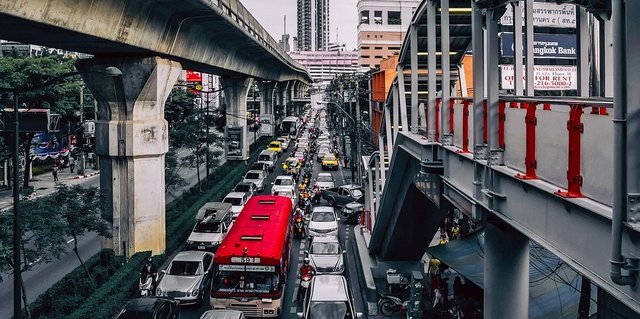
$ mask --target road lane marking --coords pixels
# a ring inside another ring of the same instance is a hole
[[[290,310],[290,313],[295,313],[297,312],[297,308],[296,306],[292,306]]]

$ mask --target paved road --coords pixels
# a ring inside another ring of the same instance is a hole
[[[295,239],[292,247],[290,264],[291,266],[288,275],[282,319],[297,318],[296,312],[301,311],[301,305],[296,301],[294,301],[299,283],[299,279],[297,279],[297,273],[304,257],[305,244],[305,240]],[[366,313],[362,300],[362,295],[357,283],[358,279],[355,264],[355,251],[351,251],[349,241],[354,240],[353,225],[346,225],[342,220],[339,224],[339,237],[343,246],[347,251],[345,265],[347,279],[353,295],[356,311]],[[186,306],[181,309],[180,317],[184,319],[197,319],[207,310],[212,308],[206,303],[200,307],[190,306]],[[350,173],[341,169],[336,171],[331,171],[337,185],[348,184],[350,181]],[[282,155],[279,160],[275,171],[269,175],[265,194],[270,194],[271,188],[270,184],[277,176],[282,174],[281,164],[288,155]],[[314,178],[321,170],[320,163],[315,162],[314,169]],[[319,205],[328,205],[323,200]]]
[[[57,260],[47,264],[35,263],[30,270],[22,274],[26,289],[28,302],[32,302],[54,284],[80,265],[72,250],[73,242],[71,238],[68,242],[69,246],[68,250]],[[0,318],[10,318],[13,314],[13,276],[9,274],[3,274],[3,280],[0,284]],[[101,238],[95,233],[88,233],[78,238],[78,250],[84,261],[97,253],[101,250]],[[78,173],[70,173],[68,168],[59,173],[59,180],[69,185],[79,184],[88,187],[100,187],[99,175],[76,179]],[[56,189],[51,172],[34,177],[32,184],[35,188],[38,196],[43,196],[51,193]],[[197,183],[196,170],[182,167],[179,172],[187,181],[188,185],[167,195],[166,200],[168,204],[183,192]],[[0,210],[11,206],[13,201],[10,190],[0,192]],[[201,167],[200,172],[202,178],[206,175],[206,167]],[[178,151],[178,156],[183,157],[187,155],[185,151]],[[92,170],[85,170],[86,175],[97,172]],[[219,165],[224,164],[224,157]]]

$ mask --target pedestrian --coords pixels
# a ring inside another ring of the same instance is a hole
[[[69,158],[69,162],[70,172],[72,173],[74,172],[75,164],[75,158],[74,158],[70,156]]]
[[[451,229],[451,239],[457,239],[460,235],[460,228],[458,224],[456,223],[454,223],[453,227]]]
[[[439,241],[438,242],[439,246],[440,245],[448,243],[448,239],[446,233],[442,233]]]
[[[64,168],[65,161],[63,160],[65,159],[60,159],[59,166],[59,171],[62,172],[63,172]]]
[[[54,182],[57,182],[58,180],[58,166],[55,162],[53,165],[53,169],[52,174],[53,174]]]
[[[460,277],[458,276],[456,276],[454,280],[453,289],[454,301],[455,299],[456,303],[461,303],[461,299],[463,295],[463,285]]]

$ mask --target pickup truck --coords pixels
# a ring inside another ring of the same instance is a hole
[[[329,205],[333,206],[342,207],[349,203],[356,201],[359,202],[364,203],[364,194],[361,186],[352,184],[344,185],[338,187],[330,188],[323,190],[321,195],[323,199],[328,200]]]

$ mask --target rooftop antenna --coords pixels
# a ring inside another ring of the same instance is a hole
[[[336,27],[336,44],[340,43],[339,42],[339,27]]]
[[[286,13],[284,16],[284,34],[287,34],[286,29]]]

